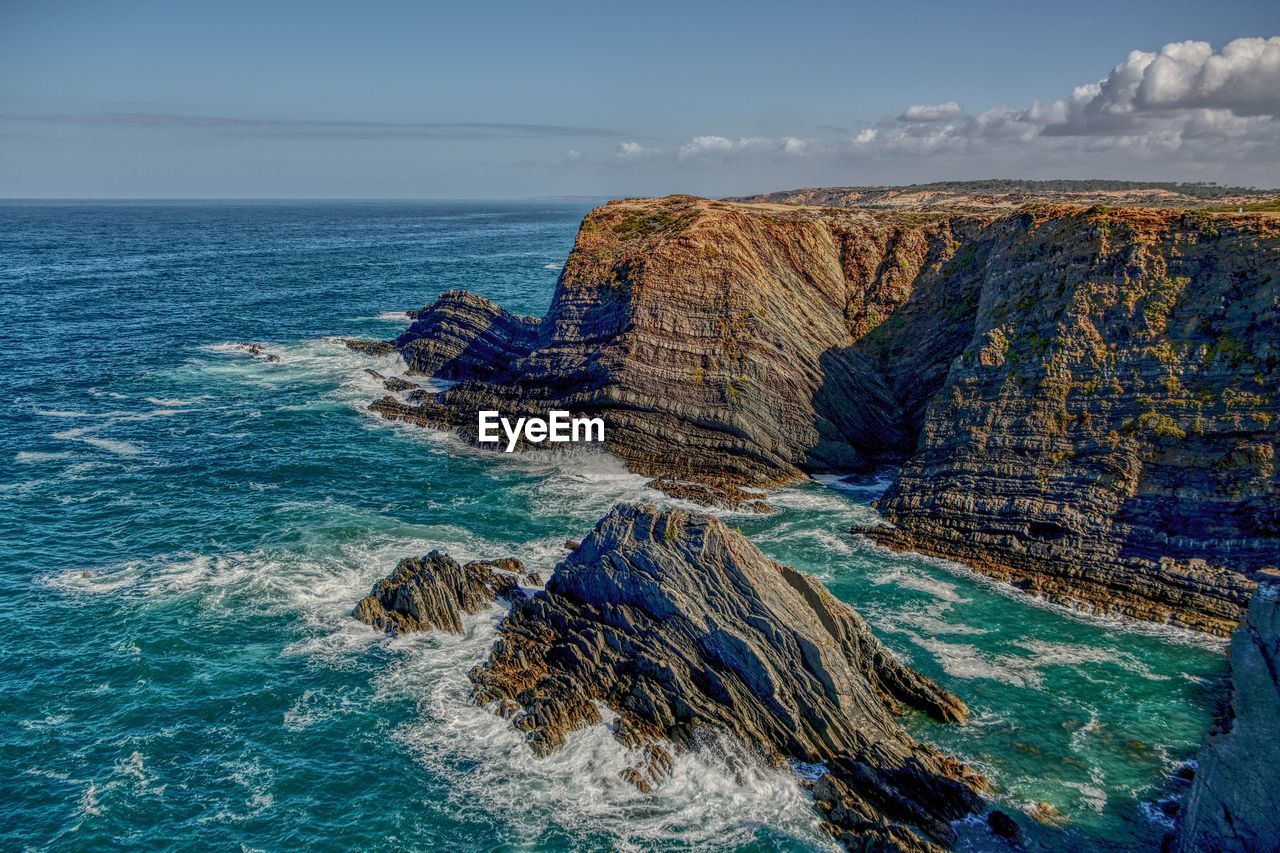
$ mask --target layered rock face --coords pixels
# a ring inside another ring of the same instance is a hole
[[[848,212],[833,216],[795,208],[766,208],[677,197],[609,204],[586,218],[546,316],[540,321],[512,316],[479,296],[451,291],[427,309],[396,343],[412,370],[460,382],[441,394],[379,400],[373,407],[386,416],[454,428],[474,439],[479,409],[496,409],[511,415],[544,415],[551,407],[605,418],[608,448],[638,473],[699,482],[765,486],[797,479],[805,470],[862,467],[876,460],[902,457],[912,445],[910,421],[945,375],[945,363],[969,340],[969,330],[936,321],[913,370],[898,394],[890,384],[900,378],[876,369],[874,348],[855,346],[856,340],[909,297],[916,277],[938,278],[946,267],[956,236],[949,221],[913,224]],[[955,226],[976,232],[976,222]]]
[[[454,429],[474,439],[478,409],[542,416],[552,408],[605,418],[608,449],[671,493],[734,506],[746,500],[734,488],[782,484],[814,471],[851,471],[887,461],[906,465],[879,508],[894,526],[873,534],[888,545],[954,558],[1057,601],[1226,634],[1236,622],[1259,569],[1280,564],[1280,487],[1275,462],[1280,426],[1280,226],[1269,215],[1046,206],[992,213],[874,211],[671,199],[611,202],[586,217],[546,318],[517,318],[480,297],[453,291],[422,312],[396,345],[414,371],[457,381],[449,390],[383,398],[372,407],[387,417]]]
[[[955,558],[1052,599],[1223,634],[1233,627],[1259,568],[1280,564],[1280,486],[1275,463],[1280,423],[1280,230],[1274,222],[1246,216],[1216,219],[1166,211],[1031,211],[1006,222],[1006,231],[985,259],[972,340],[950,366],[946,382],[930,402],[917,448],[878,507],[896,527],[871,534],[885,544]]]
[[[377,582],[369,595],[358,603],[352,614],[360,621],[393,634],[409,631],[442,630],[457,634],[463,633],[461,615],[478,612],[491,605],[499,598],[509,598],[518,590],[520,582],[530,580],[519,560],[475,561],[462,565],[440,551],[433,551],[422,558],[405,558],[391,575]]]
[[[532,748],[543,755],[561,745],[570,730],[602,722],[602,708],[615,713],[615,736],[644,755],[629,777],[643,788],[657,782],[670,764],[670,749],[698,748],[708,735],[727,734],[768,761],[826,762],[826,774],[813,785],[818,808],[839,837],[856,849],[926,849],[955,840],[949,822],[980,808],[981,777],[929,746],[912,741],[892,717],[909,708],[946,720],[964,719],[965,705],[932,682],[901,664],[876,640],[863,620],[811,578],[766,558],[747,540],[711,516],[625,504],[612,511],[550,577],[544,591],[515,601],[487,662],[472,672],[478,701],[491,703],[527,735]]]
[[[1235,634],[1229,652],[1231,697],[1228,712],[1219,729],[1211,734],[1200,758],[1178,835],[1176,850],[1188,852],[1210,850],[1237,853],[1280,849],[1280,738],[1276,737],[1280,723],[1280,573],[1265,573],[1250,603],[1247,620]]]

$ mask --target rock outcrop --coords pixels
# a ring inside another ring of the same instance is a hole
[[[370,355],[380,356],[393,354],[397,351],[393,341],[371,340],[351,338],[346,338],[341,341],[348,349]]]
[[[422,558],[407,558],[401,561],[391,575],[377,582],[369,595],[356,605],[352,615],[363,622],[392,634],[415,631],[441,630],[457,634],[463,633],[461,615],[479,612],[499,598],[510,599],[529,578],[522,563],[518,560],[476,561],[461,565],[443,552],[433,551]]]
[[[882,543],[960,560],[1055,601],[1224,634],[1237,623],[1257,571],[1280,563],[1280,487],[1275,458],[1280,438],[1280,224],[1271,214],[1043,205],[985,212],[889,211],[717,202],[680,196],[605,204],[586,217],[544,319],[515,317],[481,296],[450,291],[421,313],[395,345],[413,371],[455,381],[447,390],[380,399],[371,407],[386,417],[452,429],[474,441],[480,408],[519,417],[560,409],[605,419],[607,447],[634,471],[711,502],[732,503],[735,489],[785,484],[815,471],[858,471],[886,462],[905,466],[879,507],[893,526],[871,533]]]
[[[1229,650],[1230,704],[1216,731],[1211,733],[1200,757],[1179,830],[1176,849],[1188,853],[1207,850],[1240,853],[1280,849],[1280,645],[1280,573],[1265,573],[1250,602],[1247,620],[1235,634]]]
[[[671,762],[671,751],[696,748],[714,735],[728,736],[768,761],[825,763],[825,774],[812,785],[816,804],[834,834],[855,849],[932,849],[956,839],[949,823],[979,809],[982,779],[957,761],[907,736],[892,715],[910,708],[950,722],[966,717],[965,704],[893,657],[872,634],[865,622],[812,578],[767,558],[746,539],[709,515],[621,504],[558,566],[542,592],[516,599],[487,661],[472,672],[477,698],[511,719],[539,755],[558,748],[573,729],[603,722],[603,708],[615,714],[614,735],[645,757],[627,776],[642,789],[658,782]]]

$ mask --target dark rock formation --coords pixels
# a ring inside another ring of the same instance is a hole
[[[1280,438],[1280,224],[1267,214],[1045,206],[981,213],[875,211],[670,199],[611,202],[586,217],[544,320],[515,317],[482,297],[450,291],[422,313],[396,345],[413,370],[457,381],[449,390],[382,399],[371,407],[385,416],[454,430],[474,440],[478,409],[541,416],[554,407],[605,419],[607,447],[632,469],[688,495],[691,483],[710,486],[705,498],[715,503],[728,487],[762,487],[793,481],[812,471],[863,470],[881,461],[907,463],[879,507],[892,526],[869,534],[887,545],[954,558],[1055,601],[1226,634],[1237,621],[1258,570],[1280,563],[1280,485],[1275,458]]]
[[[524,567],[519,560],[475,561],[462,565],[440,551],[432,551],[423,558],[407,558],[401,561],[393,573],[375,584],[370,595],[360,601],[352,612],[356,619],[393,634],[409,631],[442,630],[462,634],[461,614],[475,613],[490,605],[498,598],[510,598],[517,593],[521,581],[527,579]]]
[[[366,354],[380,356],[393,354],[396,350],[394,342],[389,341],[367,340],[362,339],[346,338],[341,341],[349,349]]]
[[[1201,754],[1186,803],[1176,845],[1178,851],[1268,851],[1280,849],[1280,573],[1267,572],[1260,576],[1261,582],[1250,603],[1246,622],[1235,634],[1230,647],[1230,705],[1216,732],[1211,733]]]
[[[966,717],[965,704],[891,656],[859,616],[813,579],[768,559],[748,541],[712,516],[621,504],[555,570],[544,591],[515,601],[487,662],[471,672],[477,698],[510,718],[539,755],[560,747],[569,731],[602,721],[600,705],[616,712],[615,736],[646,756],[627,776],[643,788],[658,782],[670,764],[670,749],[695,748],[708,733],[726,734],[770,761],[826,762],[827,773],[812,785],[817,807],[837,836],[856,849],[929,849],[955,840],[950,822],[980,808],[981,777],[930,746],[913,741],[892,717],[909,708],[949,721]]]
[[[987,822],[993,834],[1014,844],[1021,844],[1022,836],[1021,829],[1014,819],[1007,813],[997,809],[990,812],[987,816]]]

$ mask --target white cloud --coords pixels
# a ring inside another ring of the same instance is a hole
[[[1207,42],[1174,42],[1155,52],[1134,51],[1101,80],[1076,86],[1067,96],[1022,107],[1002,107],[971,115],[956,101],[914,105],[867,128],[817,139],[798,136],[758,137],[696,136],[679,145],[649,148],[630,141],[620,144],[612,164],[752,169],[754,174],[844,175],[860,166],[864,172],[917,174],[944,166],[953,175],[981,170],[1111,175],[1155,174],[1166,177],[1212,177],[1248,183],[1280,184],[1280,37],[1237,39],[1216,51]]]
[[[619,144],[616,155],[619,160],[628,161],[634,161],[646,159],[657,153],[657,149],[649,148],[634,142],[628,141]]]
[[[1206,121],[1203,111],[1221,110],[1238,117],[1280,118],[1280,37],[1239,39],[1227,44],[1219,54],[1206,42],[1191,41],[1168,44],[1157,53],[1134,51],[1097,84],[1078,88],[1071,97],[1053,104],[1053,120],[1046,124],[1045,135],[1133,134],[1151,130],[1157,122],[1184,123],[1195,120],[1202,128]]]
[[[963,114],[964,110],[957,101],[949,101],[945,103],[926,105],[914,105],[909,107],[898,117],[899,121],[911,123],[923,123],[947,121]]]

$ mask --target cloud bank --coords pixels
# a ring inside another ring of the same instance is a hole
[[[1110,163],[1251,164],[1253,175],[1261,170],[1280,180],[1280,37],[1236,39],[1216,51],[1208,42],[1190,41],[1167,44],[1157,52],[1134,51],[1098,82],[1078,86],[1068,96],[1019,108],[998,108],[971,115],[958,101],[907,106],[901,113],[836,139],[800,136],[758,137],[697,136],[678,146],[646,147],[633,142],[622,142],[613,159],[623,164],[666,162],[676,164],[820,162],[838,163],[932,157],[992,159],[1007,156],[1025,161],[1086,165],[1108,155]]]

